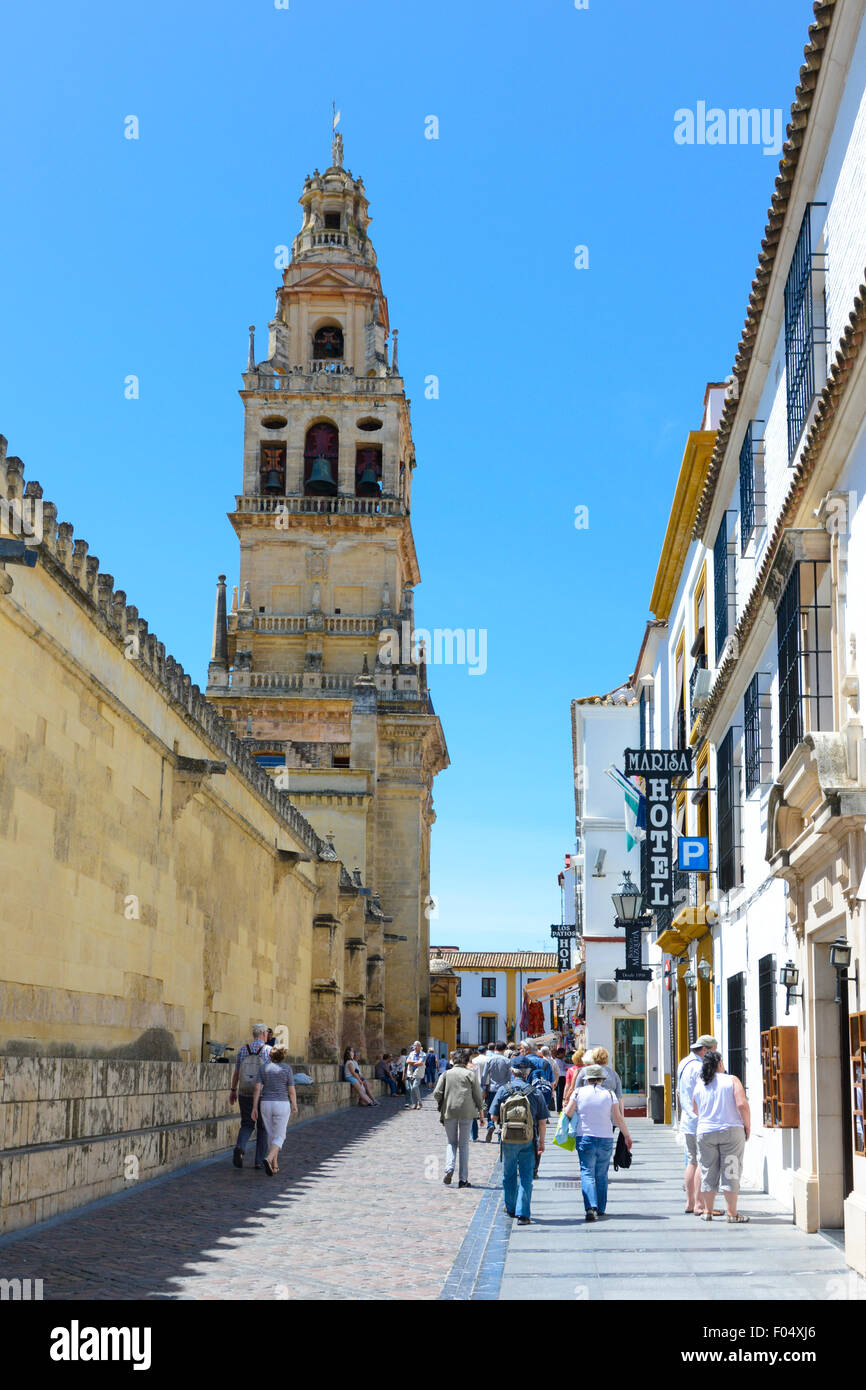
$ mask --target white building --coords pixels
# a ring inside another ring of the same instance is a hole
[[[457,1025],[457,1040],[460,1045],[492,1045],[499,1041],[519,1041],[530,1033],[519,1027],[524,987],[558,971],[556,952],[465,952],[449,947],[431,947],[431,954],[440,952],[458,979],[457,1001],[460,1009]],[[547,1001],[539,1006],[543,1011],[543,1031],[549,1031],[552,1022],[551,1005]]]
[[[586,1046],[605,1046],[622,1078],[625,1105],[633,1113],[640,1113],[646,1108],[647,1088],[654,1078],[647,1074],[646,984],[616,981],[615,970],[625,967],[625,931],[617,924],[612,899],[628,868],[637,886],[640,874],[640,856],[636,847],[627,853],[623,790],[605,772],[611,766],[622,770],[624,749],[637,746],[639,730],[637,693],[627,684],[603,696],[574,700],[571,707],[578,863],[577,920],[583,934],[585,970]]]
[[[725,392],[710,388],[701,430],[689,436],[650,608],[656,618],[647,630],[633,681],[640,691],[641,737],[653,747],[692,747],[695,772],[675,798],[678,830],[710,839],[710,873],[677,881],[681,900],[653,949],[665,974],[649,988],[648,1006],[669,1091],[677,1060],[697,1031],[717,1035],[728,1066],[745,1082],[753,1118],[744,1180],[787,1202],[804,1229],[844,1227],[848,1262],[866,1274],[866,1019],[858,981],[866,964],[866,761],[856,657],[866,643],[866,353],[866,33],[864,0],[838,0],[816,11],[734,368]],[[787,1000],[779,972],[789,959],[799,971],[801,999]],[[842,937],[851,949],[847,978],[831,964],[831,946]]]

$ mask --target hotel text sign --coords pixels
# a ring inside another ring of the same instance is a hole
[[[690,749],[662,750],[645,749],[641,750],[625,749],[625,775],[644,777],[646,800],[646,908],[650,911],[672,908],[672,796],[671,783],[673,778],[687,777],[692,772],[692,754]]]

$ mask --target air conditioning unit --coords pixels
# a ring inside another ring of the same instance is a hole
[[[615,980],[596,980],[596,1004],[605,1004],[616,1003],[618,1000],[618,982]]]
[[[696,673],[692,689],[691,702],[693,710],[701,710],[707,706],[715,672],[708,669],[700,669]]]
[[[629,1005],[633,1002],[634,992],[631,983],[623,981],[618,982],[617,1002],[622,1005]]]

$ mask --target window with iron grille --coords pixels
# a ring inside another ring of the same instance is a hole
[[[482,977],[481,982],[481,996],[484,998],[491,998],[496,997],[496,977]]]
[[[730,550],[734,513],[724,513],[713,548],[714,596],[715,618],[715,659],[718,664],[724,644],[736,621],[734,582],[734,567]]]
[[[727,1072],[744,1082],[746,1055],[745,1050],[746,1024],[745,999],[745,973],[741,972],[727,979]]]
[[[776,955],[770,954],[759,959],[759,1032],[763,1033],[776,1025]]]
[[[830,566],[828,561],[800,561],[795,564],[781,599],[777,613],[777,630],[779,682],[780,766],[784,765],[806,733],[832,729],[833,723]]]
[[[784,293],[788,444],[789,461],[794,457],[816,390],[816,378],[823,380],[826,370],[826,350],[827,342],[823,279],[826,271],[826,255],[815,250],[815,234],[820,231],[820,215],[814,210],[827,207],[824,203],[807,204],[788,274]]]
[[[740,815],[739,796],[739,769],[734,758],[734,729],[730,728],[717,749],[717,815],[718,881],[720,891],[725,891],[740,884],[742,880],[739,826]]]
[[[766,523],[765,490],[763,463],[764,447],[761,433],[763,421],[753,420],[748,424],[742,443],[739,460],[740,470],[740,534],[741,553],[745,554],[749,542],[757,530]]]
[[[488,1046],[494,1044],[496,1037],[498,1020],[496,1016],[481,1016],[479,1020],[480,1030],[479,1044],[482,1046]]]
[[[761,740],[761,719],[759,681],[757,672],[747,687],[744,702],[744,733],[746,794],[749,795],[754,788],[760,784],[762,759]]]

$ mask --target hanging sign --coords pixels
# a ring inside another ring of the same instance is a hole
[[[636,981],[649,981],[652,977],[652,972],[642,965],[642,928],[646,929],[650,924],[650,918],[645,917],[626,922],[625,954],[626,960],[625,969],[617,968],[614,973],[617,980]]]
[[[624,754],[626,776],[643,776],[646,796],[646,908],[652,912],[671,908],[673,903],[672,892],[672,861],[673,831],[672,779],[689,776],[692,769],[692,754],[690,749],[625,749]]]
[[[557,950],[558,962],[558,971],[561,972],[569,970],[571,965],[571,952],[570,941],[567,939],[559,939]]]
[[[567,940],[575,938],[577,934],[575,924],[553,924],[550,928],[551,937]]]

